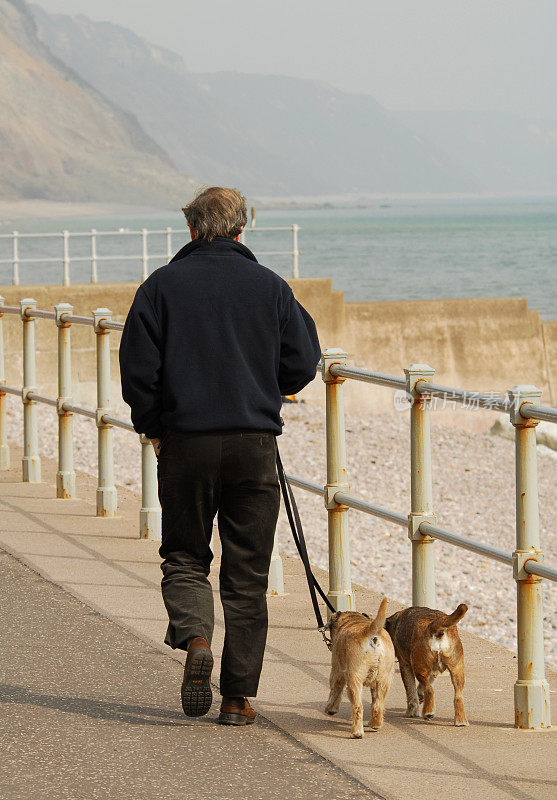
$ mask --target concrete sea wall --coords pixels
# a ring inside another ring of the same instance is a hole
[[[525,299],[493,298],[345,303],[343,292],[332,289],[331,279],[289,280],[296,296],[315,318],[322,347],[340,347],[348,351],[351,364],[402,376],[404,367],[413,362],[428,363],[436,369],[435,382],[485,392],[503,392],[516,383],[533,383],[543,390],[542,402],[557,406],[557,322],[541,322],[539,313],[529,309]],[[120,283],[90,285],[0,287],[7,304],[14,305],[23,297],[35,297],[39,308],[51,309],[56,302],[66,301],[72,304],[76,314],[88,314],[96,307],[110,307],[116,320],[124,320],[138,284]],[[72,326],[74,397],[78,402],[94,400],[95,360],[95,338],[91,328]],[[57,368],[56,363],[57,331],[53,322],[37,320],[37,370],[39,392],[52,396],[56,394]],[[392,390],[351,381],[345,391],[346,410],[362,414],[394,410]],[[21,385],[21,324],[15,317],[7,316],[3,319],[8,383]],[[436,419],[479,430],[493,422],[493,416],[486,411],[465,412],[461,409],[441,408],[441,402],[435,411]],[[302,396],[320,403],[324,401],[323,387],[319,378],[303,392]],[[120,334],[111,334],[115,391],[119,391],[117,352]]]

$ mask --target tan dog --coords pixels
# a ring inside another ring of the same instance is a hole
[[[379,729],[383,723],[385,700],[394,672],[394,650],[390,637],[384,629],[387,599],[383,597],[376,618],[372,620],[365,615],[355,612],[336,612],[327,626],[331,633],[332,651],[332,660],[330,678],[330,694],[325,710],[327,714],[333,715],[338,712],[342,693],[345,686],[352,708],[352,738],[362,738],[364,733],[362,696],[363,686],[370,686],[372,699],[370,725],[375,730]]]
[[[385,626],[393,641],[407,697],[407,716],[420,717],[419,704],[423,702],[422,716],[427,719],[434,717],[434,695],[432,684],[437,675],[448,669],[450,674],[454,689],[454,724],[459,727],[468,725],[462,697],[465,675],[463,649],[456,625],[463,617],[467,611],[466,604],[460,604],[452,614],[448,615],[440,611],[421,607],[411,607],[395,613],[387,619]],[[416,692],[416,678],[419,686]]]

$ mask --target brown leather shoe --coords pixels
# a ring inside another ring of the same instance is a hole
[[[239,726],[253,724],[257,715],[246,698],[235,698],[223,697],[218,722],[225,725],[232,725]]]
[[[182,705],[185,715],[191,717],[203,716],[209,711],[212,701],[212,693],[210,679],[213,666],[213,657],[208,643],[204,637],[194,637],[189,643],[184,670],[184,675],[181,690],[181,697]]]

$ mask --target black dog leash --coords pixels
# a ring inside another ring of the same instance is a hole
[[[326,633],[327,627],[323,621],[317,598],[317,592],[333,615],[335,610],[312,572],[301,522],[297,506],[291,485],[284,471],[278,448],[276,454],[277,470],[285,507],[295,544],[305,569],[309,590],[319,631],[322,635],[327,647],[331,650],[331,642]]]

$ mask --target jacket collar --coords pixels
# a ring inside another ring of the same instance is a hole
[[[209,251],[216,254],[223,253],[237,252],[242,255],[257,263],[257,260],[253,253],[243,244],[232,239],[224,237],[216,237],[211,242],[204,239],[194,239],[179,250],[169,263],[181,260],[185,258],[193,252],[202,251]]]

